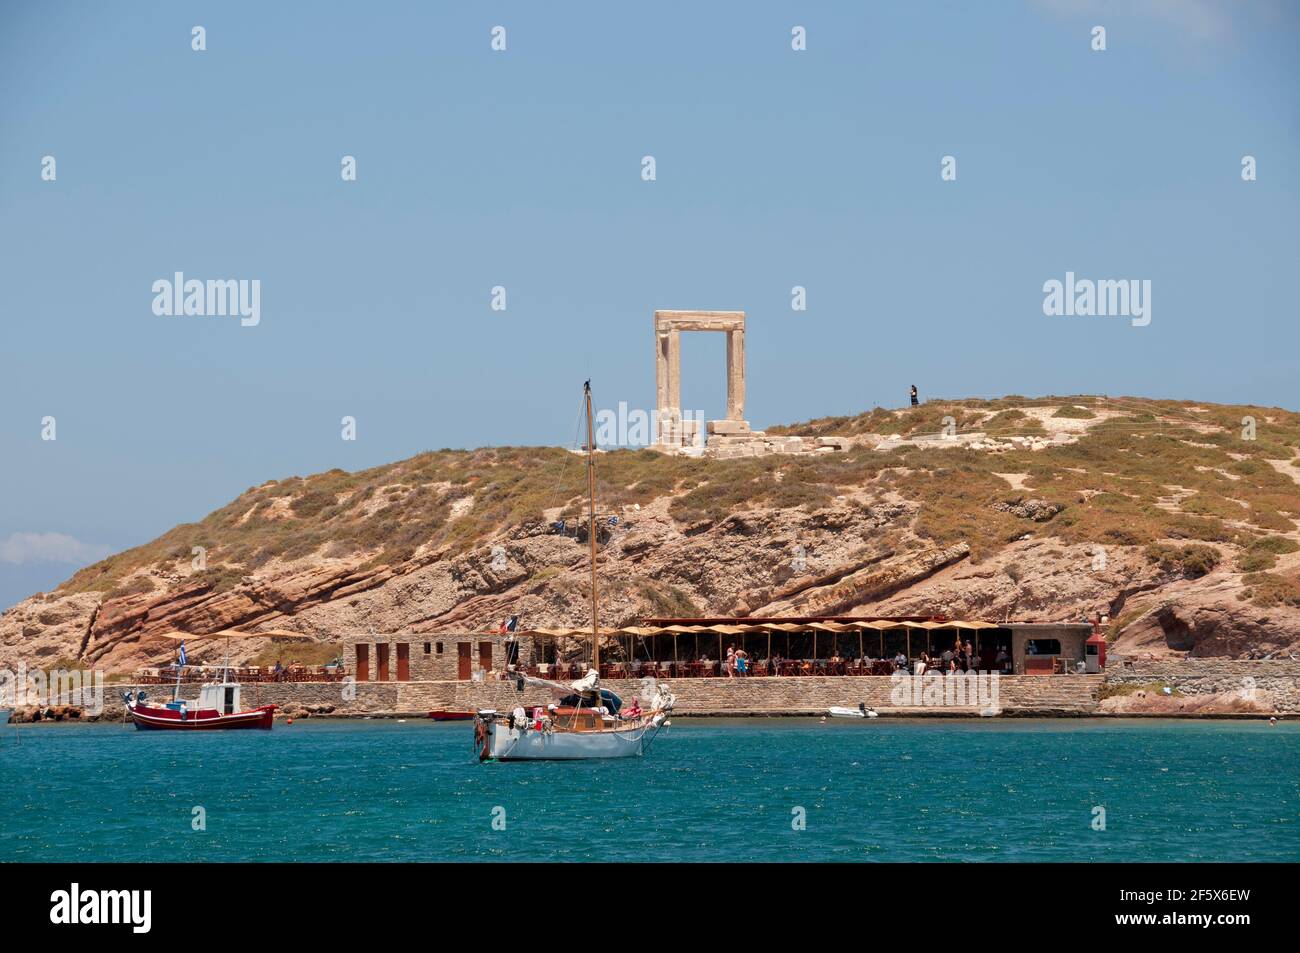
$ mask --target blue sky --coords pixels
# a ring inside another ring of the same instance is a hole
[[[599,406],[653,406],[652,312],[657,308],[743,309],[748,313],[748,417],[756,426],[901,404],[914,381],[924,397],[1089,392],[1296,407],[1300,25],[1295,6],[1270,2],[802,3],[44,3],[0,1],[0,607],[56,583],[93,557],[146,541],[269,478],[375,465],[433,448],[568,441],[581,380],[592,377]],[[151,284],[179,270],[190,277],[260,279],[261,319],[155,316]],[[1042,284],[1065,275],[1152,281],[1152,320],[1044,316]],[[725,411],[722,337],[685,337],[683,404],[715,418]],[[1258,181],[1241,181],[1241,156],[1257,157]],[[357,418],[358,440],[339,439],[342,416]],[[792,26],[807,28],[807,51],[790,50]],[[490,310],[492,286],[507,288],[507,311]],[[942,156],[957,158],[957,180],[940,181]],[[357,157],[357,181],[341,180],[342,156]],[[807,288],[807,311],[790,309],[792,286]],[[490,49],[492,26],[506,27],[507,51]],[[1106,26],[1107,50],[1091,50],[1092,26]],[[44,416],[57,418],[57,441],[40,440]],[[657,180],[641,180],[642,156],[655,156]],[[192,26],[205,27],[207,50],[191,50]],[[57,180],[41,180],[44,155],[56,157]]]

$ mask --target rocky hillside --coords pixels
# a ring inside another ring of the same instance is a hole
[[[599,455],[603,624],[620,626],[650,615],[841,613],[941,614],[992,619],[1076,619],[1098,612],[1110,615],[1110,636],[1120,651],[1152,655],[1240,656],[1300,652],[1300,414],[1278,409],[1095,397],[940,402],[767,430],[843,438],[843,450],[731,460],[709,460],[621,450]],[[203,519],[82,570],[53,592],[36,595],[0,615],[0,665],[91,665],[118,672],[170,657],[174,647],[150,637],[170,629],[201,633],[227,628],[292,630],[324,639],[344,631],[477,630],[515,612],[529,626],[583,624],[587,599],[583,458],[557,447],[434,452],[359,473],[339,471],[266,482]]]

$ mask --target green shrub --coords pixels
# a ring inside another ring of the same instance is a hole
[[[1188,578],[1196,578],[1211,572],[1218,564],[1221,557],[1219,551],[1213,547],[1195,544],[1181,547],[1172,546],[1167,544],[1154,544],[1146,547],[1144,552],[1149,561],[1156,562],[1163,571],[1178,574]]]
[[[1238,571],[1245,573],[1253,573],[1272,568],[1276,565],[1278,556],[1295,552],[1300,549],[1300,545],[1290,538],[1277,536],[1268,536],[1255,539],[1238,560]]]
[[[1058,409],[1052,416],[1056,418],[1081,419],[1096,419],[1096,414],[1085,408],[1072,405],[1064,405]]]
[[[1263,608],[1271,608],[1283,605],[1295,607],[1300,607],[1300,575],[1282,576],[1276,574],[1260,572],[1247,575],[1242,578],[1247,587],[1242,593],[1242,597]]]
[[[105,600],[114,599],[152,592],[157,588],[155,580],[151,577],[146,575],[141,575],[134,578],[130,581],[114,588],[105,594]]]

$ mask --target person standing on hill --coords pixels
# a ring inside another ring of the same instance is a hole
[[[911,406],[915,407],[919,405],[918,391],[917,386],[913,384],[910,389],[910,400]]]

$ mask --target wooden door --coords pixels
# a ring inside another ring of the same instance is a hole
[[[356,681],[363,682],[369,680],[369,645],[359,643],[355,645],[356,653]]]
[[[410,677],[409,672],[409,644],[405,643],[397,643],[397,681],[408,681]]]
[[[479,662],[480,666],[485,673],[492,670],[492,643],[489,641],[479,642]]]
[[[385,643],[376,644],[377,681],[389,681],[389,645]]]
[[[470,643],[461,641],[458,645],[458,679],[463,680],[467,680],[471,678],[472,670],[472,647]]]

